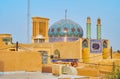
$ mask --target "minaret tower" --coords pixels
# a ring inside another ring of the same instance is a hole
[[[101,21],[99,17],[97,20],[97,39],[101,39]]]
[[[87,21],[86,26],[87,27],[86,36],[87,38],[91,39],[91,21],[90,17],[87,17]]]

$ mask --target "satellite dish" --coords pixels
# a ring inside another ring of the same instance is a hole
[[[63,74],[72,75],[77,75],[77,71],[75,67],[69,66],[63,66],[63,70],[62,68]]]

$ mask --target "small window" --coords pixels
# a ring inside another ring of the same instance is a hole
[[[41,43],[45,42],[45,39],[34,39],[34,43]]]
[[[2,39],[4,43],[5,41],[6,46],[7,45],[11,43],[11,38],[4,38]]]

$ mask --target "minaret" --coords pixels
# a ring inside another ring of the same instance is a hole
[[[101,39],[101,21],[99,17],[97,20],[97,39]]]
[[[86,26],[87,27],[86,36],[87,38],[91,39],[91,21],[90,17],[87,17],[87,21]]]

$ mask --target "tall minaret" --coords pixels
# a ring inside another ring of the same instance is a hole
[[[99,17],[97,20],[97,39],[101,39],[101,21]]]
[[[87,38],[91,39],[91,21],[90,17],[87,17],[87,21],[86,26],[87,27],[86,36]]]

